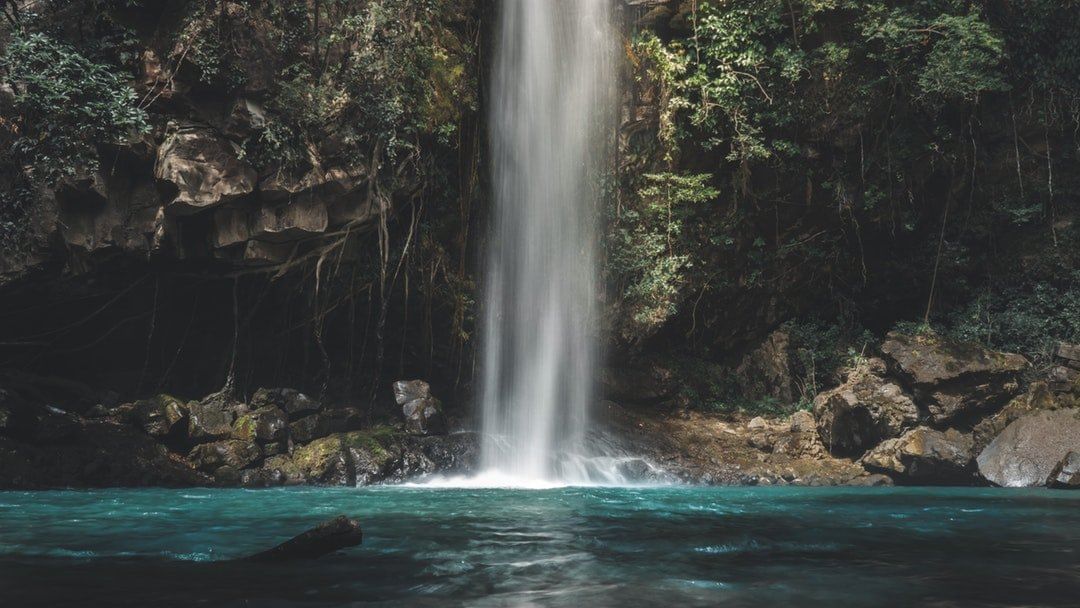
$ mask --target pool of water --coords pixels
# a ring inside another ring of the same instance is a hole
[[[188,606],[339,606],[343,605],[468,606],[1076,606],[1080,603],[1080,493],[973,489],[662,488],[565,488],[525,490],[378,487],[362,489],[184,490],[127,490],[0,492],[0,602],[5,606]],[[269,565],[228,561],[266,548],[342,512],[361,520],[365,531],[364,545],[311,562]]]

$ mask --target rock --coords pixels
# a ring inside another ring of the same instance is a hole
[[[294,422],[289,425],[289,435],[295,443],[301,444],[308,443],[318,438],[326,436],[330,433],[330,422],[328,417],[321,413],[316,413],[302,418]]]
[[[429,384],[421,380],[396,381],[393,386],[396,401],[402,408],[406,423],[406,429],[411,433],[419,435],[433,435],[446,433],[446,423],[440,401],[431,395]]]
[[[286,413],[293,420],[321,409],[321,404],[302,393],[292,388],[259,388],[252,398],[251,403],[252,407],[257,408],[268,406],[276,406]]]
[[[348,457],[341,435],[332,435],[295,448],[291,456],[276,456],[267,459],[264,468],[273,471],[278,471],[287,484],[306,483],[329,485],[349,485],[351,478]]]
[[[843,485],[855,487],[886,487],[895,485],[891,477],[883,474],[871,474],[854,478]]]
[[[1068,367],[1063,365],[1055,365],[1049,370],[1047,378],[1049,388],[1055,392],[1062,393],[1080,393],[1080,371]]]
[[[820,394],[814,399],[814,413],[817,429],[824,443],[834,454],[857,456],[886,439],[894,438],[917,424],[919,415],[917,407],[899,386],[884,379],[885,365],[880,359],[870,359],[851,372],[843,385]]]
[[[246,468],[262,458],[262,452],[258,445],[250,441],[234,440],[226,440],[198,445],[188,455],[188,459],[196,469],[204,472],[213,473],[223,466],[230,466],[237,470]]]
[[[353,484],[358,485],[369,485],[382,481],[392,472],[392,468],[401,458],[401,446],[397,444],[392,436],[385,432],[376,431],[366,432],[356,432],[348,433],[343,436],[343,442],[348,454],[353,473]]]
[[[193,402],[188,405],[189,420],[188,425],[188,435],[191,440],[197,443],[228,438],[232,433],[232,427],[238,412],[242,406],[221,393],[215,393],[198,402]]]
[[[362,531],[358,522],[343,515],[303,533],[271,549],[248,557],[245,561],[282,561],[302,559],[314,559],[326,554],[362,543]]]
[[[759,430],[767,428],[768,424],[764,418],[759,416],[752,419],[747,423],[746,428],[749,430]]]
[[[137,423],[147,434],[159,438],[167,436],[185,420],[187,405],[174,397],[162,394],[149,399],[138,401],[134,404],[134,416]]]
[[[875,470],[902,477],[907,481],[925,483],[958,483],[971,481],[972,440],[971,436],[952,429],[943,432],[925,427],[919,427],[906,432],[900,437],[886,440],[862,457],[860,463],[869,470]]]
[[[289,425],[289,433],[292,440],[296,443],[307,443],[315,439],[326,436],[332,433],[338,433],[356,430],[363,426],[363,418],[359,411],[352,408],[338,408],[309,415],[299,419]]]
[[[1060,341],[1055,349],[1054,358],[1067,367],[1076,370],[1080,370],[1080,344],[1072,344]]]
[[[799,394],[794,371],[794,355],[789,336],[786,332],[779,330],[774,332],[759,346],[745,356],[736,371],[736,379],[743,398],[752,401],[772,400],[784,405],[794,404],[798,399]]]
[[[1046,482],[1047,487],[1062,489],[1080,489],[1080,452],[1070,451],[1054,468],[1051,473]]]
[[[790,430],[793,432],[816,432],[816,421],[812,413],[804,410],[800,410],[792,414],[790,418]]]
[[[78,487],[183,486],[206,484],[210,481],[145,433],[131,426],[110,421],[92,420],[82,424],[79,432],[69,441],[62,444],[43,445],[36,442],[25,442],[0,435],[0,489],[25,489]]]
[[[999,486],[1010,487],[1034,487],[1043,485],[1059,462],[1071,451],[1080,452],[1080,409],[1071,408],[1052,411],[1041,410],[1029,413],[1015,420],[980,453],[977,460],[979,471],[987,480]]]
[[[1054,409],[1058,407],[1057,399],[1045,382],[1033,382],[1027,391],[1015,397],[1005,406],[998,411],[978,422],[973,428],[974,448],[974,453],[979,454],[1011,423],[1024,415],[1034,411]]]
[[[275,406],[264,406],[245,414],[240,415],[233,424],[232,431],[232,436],[237,439],[265,444],[285,441],[288,436],[289,425],[285,412]]]
[[[916,403],[929,411],[932,423],[942,424],[958,417],[982,411],[989,411],[1004,403],[1019,390],[1019,374],[1029,366],[1027,359],[1019,355],[996,352],[971,344],[960,344],[932,335],[909,335],[890,331],[881,347],[882,353],[914,394]]]
[[[796,458],[823,458],[829,455],[828,450],[821,441],[816,431],[791,431],[775,435],[771,442],[772,446],[771,450],[774,454]]]
[[[250,194],[254,191],[257,178],[256,171],[241,159],[235,146],[208,126],[182,121],[170,121],[166,130],[166,136],[158,151],[155,169],[155,178],[175,188],[175,194],[169,204],[170,208],[191,212],[210,207]]]

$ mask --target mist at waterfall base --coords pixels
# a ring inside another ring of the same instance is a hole
[[[597,353],[596,319],[599,186],[611,116],[616,100],[612,3],[608,0],[505,0],[501,3],[491,89],[490,122],[494,206],[484,289],[482,321],[483,353],[480,381],[480,411],[482,423],[481,474],[471,482],[480,485],[539,487],[565,483],[619,483],[618,459],[598,452],[598,446],[587,443],[590,405],[596,397]]]
[[[385,488],[186,489],[0,492],[0,604],[13,607],[106,606],[211,606],[312,607],[359,605],[402,606],[824,606],[1075,606],[1080,593],[1080,494],[1059,491],[962,488],[715,488],[684,486],[648,488],[569,488],[529,491],[498,489]],[[358,516],[364,529],[363,545],[317,560],[271,564],[227,561],[261,551],[341,512]]]

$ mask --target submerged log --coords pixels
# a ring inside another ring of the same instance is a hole
[[[314,559],[341,549],[362,544],[362,531],[359,522],[342,515],[307,531],[266,551],[244,558],[244,561],[281,561],[307,559]]]

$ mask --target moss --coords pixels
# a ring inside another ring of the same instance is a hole
[[[252,414],[245,414],[238,418],[233,425],[232,434],[235,438],[250,441],[255,440],[256,430],[256,420]]]
[[[390,426],[380,425],[367,430],[350,432],[341,435],[344,447],[361,449],[371,454],[375,459],[382,460],[388,458],[392,455],[387,448],[401,438],[401,432]]]

